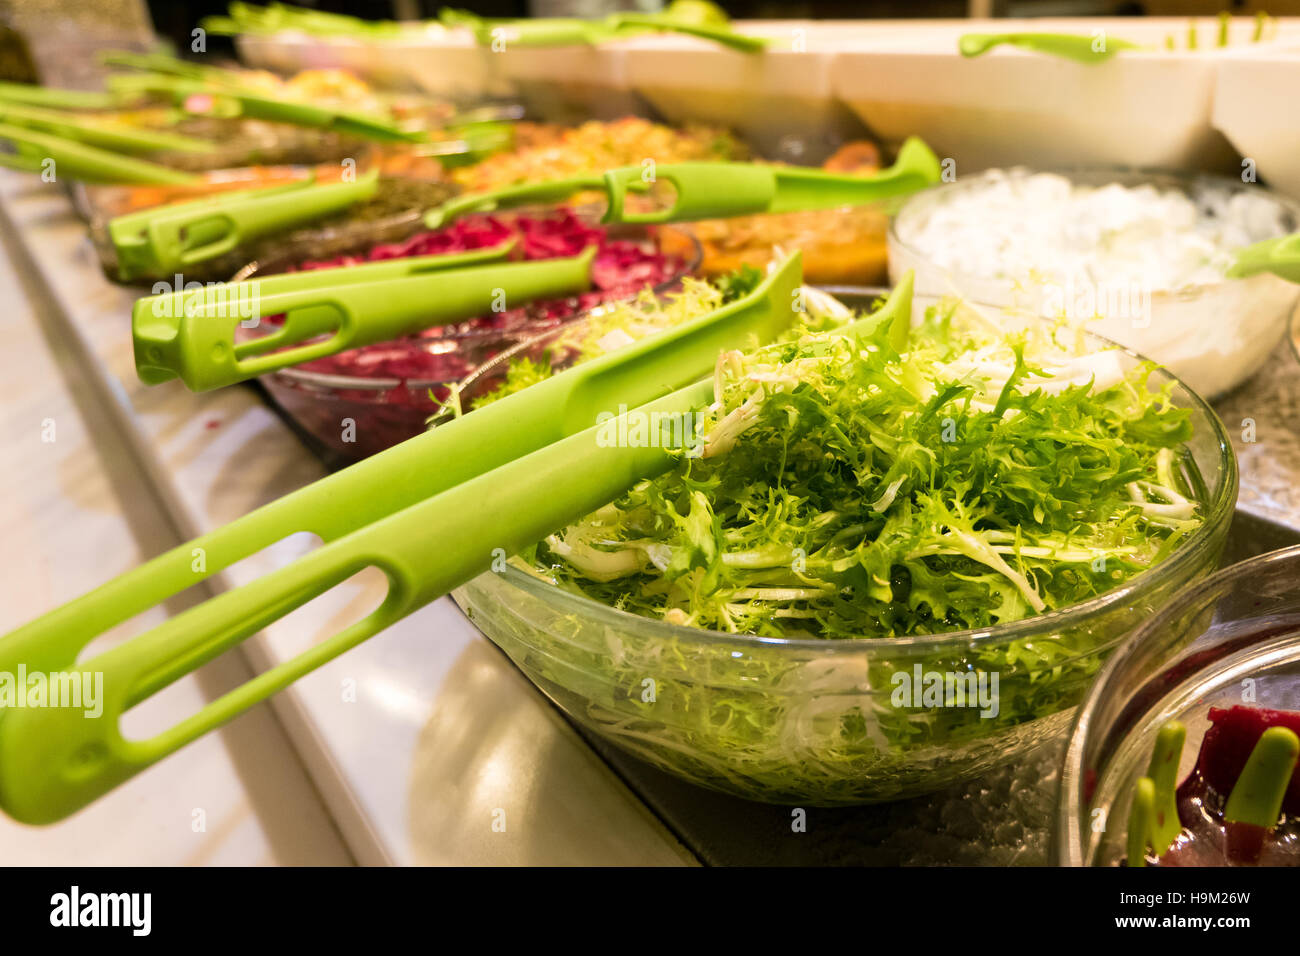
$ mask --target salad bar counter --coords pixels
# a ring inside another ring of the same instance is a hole
[[[233,36],[247,63],[137,51],[105,51],[103,90],[0,82],[0,218],[8,253],[48,303],[45,334],[102,407],[178,533],[175,548],[0,637],[0,670],[85,675],[103,681],[102,721],[60,707],[0,707],[0,810],[24,824],[60,822],[264,700],[272,702],[354,855],[365,863],[1293,865],[1300,770],[1296,548],[1300,545],[1300,200],[1283,159],[1262,166],[1231,137],[1213,90],[1237,61],[1287,63],[1300,80],[1300,27],[1285,17],[1160,21],[733,23],[703,0],[677,0],[661,13],[493,22],[455,9],[415,26],[239,2],[203,28]],[[129,736],[136,707],[206,662],[237,649],[255,676],[173,727]],[[1117,91],[1157,90],[1179,77],[1146,144],[1114,135],[1059,163]],[[199,584],[205,595],[132,638],[99,639]],[[1043,116],[1032,82],[1078,97],[1076,130]],[[919,62],[952,77],[909,92]],[[1010,132],[988,138],[991,97]]]

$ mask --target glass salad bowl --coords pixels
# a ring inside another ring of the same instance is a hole
[[[1198,750],[1211,725],[1211,708],[1217,720],[1229,709],[1242,707],[1300,711],[1300,550],[1299,546],[1271,552],[1229,567],[1189,587],[1136,631],[1129,641],[1110,658],[1079,710],[1062,772],[1055,849],[1057,863],[1072,866],[1119,865],[1126,857],[1130,810],[1138,780],[1145,775],[1161,728],[1174,719],[1187,728],[1175,779],[1185,782],[1198,763]]]
[[[1194,433],[1187,446],[1206,519],[1157,566],[1084,603],[986,629],[887,639],[785,639],[706,631],[632,614],[563,588],[514,562],[471,581],[453,595],[467,615],[577,724],[656,767],[702,786],[762,802],[826,806],[876,803],[923,794],[981,774],[1067,732],[1073,711],[1109,653],[1181,588],[1213,571],[1219,559],[1237,495],[1237,468],[1224,427],[1206,403],[1169,374],[1155,370],[1153,384],[1170,382],[1173,403],[1191,410]],[[925,698],[894,704],[895,675],[923,682],[982,672],[998,678],[978,706],[951,707]],[[1123,350],[1119,360],[1130,367],[1143,360]],[[840,296],[851,307],[868,303]],[[1094,337],[1097,348],[1114,344]]]
[[[659,293],[673,288],[699,265],[700,249],[690,233],[678,227],[601,226],[610,255],[598,254],[593,270],[597,289],[580,297],[528,305],[489,318],[429,329],[418,335],[281,370],[258,379],[269,395],[308,435],[345,460],[359,460],[423,432],[454,384],[498,354],[576,317],[596,303],[634,294],[647,287]],[[457,250],[462,246],[431,246],[421,238],[433,235],[420,220],[408,221],[402,234],[377,247],[369,243],[333,250],[325,262],[312,263],[288,256],[248,264],[233,278],[236,282],[297,268],[363,261],[368,255],[385,259]],[[478,223],[504,224],[505,230],[522,220],[548,220],[561,211],[533,207],[491,217],[468,217],[471,244],[480,241]],[[564,210],[587,229],[596,228],[594,209]],[[525,253],[538,258],[572,254],[572,250],[558,246]],[[509,236],[495,227],[495,238],[484,244],[497,245]],[[656,264],[652,271],[641,271],[652,259]]]
[[[1300,296],[1300,287],[1269,274],[1229,280],[1222,275],[1237,248],[1300,230],[1300,204],[1256,184],[1215,176],[1099,169],[1037,171],[1019,168],[987,170],[916,194],[905,202],[888,229],[890,279],[914,269],[918,292],[937,295],[956,293],[977,301],[1028,309],[1045,316],[1089,320],[1089,329],[1164,364],[1206,399],[1218,398],[1252,376],[1282,340]]]

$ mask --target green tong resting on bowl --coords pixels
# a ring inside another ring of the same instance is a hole
[[[977,57],[1001,45],[1010,45],[1024,50],[1067,59],[1086,64],[1100,63],[1125,50],[1155,50],[1156,47],[1144,45],[1109,35],[1102,29],[1086,35],[1045,32],[969,33],[959,36],[958,49],[962,56],[969,58]],[[1229,46],[1229,28],[1231,17],[1226,11],[1218,15],[1217,47]],[[1257,43],[1263,39],[1265,27],[1271,18],[1260,12],[1255,15],[1252,42]],[[1198,37],[1196,23],[1193,19],[1188,26],[1186,45],[1187,50],[1198,49]],[[1173,50],[1178,47],[1173,35],[1166,36],[1165,50]]]
[[[110,92],[90,91],[49,87],[35,84],[0,81],[0,102],[4,103],[60,109],[98,111],[120,108],[131,104],[136,97],[126,97]]]
[[[121,74],[110,77],[109,87],[123,95],[130,93],[168,96],[182,108],[197,115],[239,116],[326,130],[382,142],[423,142],[429,137],[424,130],[405,130],[386,116],[322,106],[301,100],[274,96],[263,92],[186,76],[153,73],[149,74]]]
[[[733,162],[690,162],[660,165],[649,179],[643,166],[624,167],[596,175],[551,180],[458,197],[426,213],[425,224],[437,229],[459,216],[529,204],[563,202],[585,191],[604,191],[608,203],[601,222],[651,224],[864,205],[906,195],[939,182],[942,168],[937,157],[921,139],[910,136],[903,144],[893,165],[870,176],[837,174],[809,168]],[[626,208],[627,193],[644,194],[659,182],[668,182],[676,192],[672,207],[641,212]]]
[[[43,174],[50,170],[54,177],[93,183],[181,184],[197,183],[197,177],[159,164],[105,149],[42,129],[34,129],[14,123],[22,121],[15,114],[5,115],[4,106],[0,104],[0,139],[12,144],[14,151],[0,153],[0,165],[28,172]],[[84,129],[74,134],[81,138],[87,138]]]
[[[63,818],[149,766],[452,589],[621,494],[634,483],[672,467],[675,453],[663,447],[625,447],[603,440],[629,416],[679,416],[707,406],[713,399],[712,370],[720,352],[771,340],[791,325],[802,276],[797,252],[748,295],[704,316],[575,367],[321,480],[164,554],[0,639],[0,670],[103,675],[102,717],[90,720],[73,708],[19,707],[0,713],[0,807],[17,820],[41,824]],[[256,676],[176,725],[146,740],[126,740],[118,725],[123,712],[367,567],[378,567],[389,581],[387,596],[377,610],[295,658]],[[315,532],[324,545],[260,579],[213,598],[83,662],[77,656],[98,635],[296,532]],[[910,323],[910,286],[905,282],[871,322]],[[604,418],[622,406],[632,408],[608,423]],[[204,553],[207,563],[196,571],[193,554]]]
[[[1122,50],[1141,49],[1140,45],[1117,37],[1112,37],[1099,30],[1096,35],[1085,35],[1037,32],[988,33],[967,33],[958,38],[958,49],[962,56],[968,58],[977,57],[1001,45],[1006,45],[1087,64],[1102,63]]]
[[[133,309],[133,345],[138,375],[149,385],[179,378],[193,391],[216,389],[299,363],[487,313],[496,307],[570,295],[591,288],[590,270],[597,246],[573,257],[521,262],[505,262],[514,243],[460,254],[428,256],[287,274],[141,298]],[[235,336],[238,327],[250,328],[276,314],[284,317],[279,330],[240,341]]]
[[[121,281],[179,273],[188,266],[223,255],[250,240],[336,213],[374,196],[378,188],[378,171],[372,170],[352,180],[319,184],[313,179],[297,183],[226,192],[184,202],[153,207],[121,215],[109,221],[107,231],[116,254],[118,276]]]
[[[1146,867],[1148,854],[1158,860],[1169,852],[1183,831],[1178,805],[1178,771],[1186,737],[1186,728],[1180,721],[1168,721],[1158,731],[1147,773],[1136,782],[1128,820],[1125,862],[1128,867]],[[1273,830],[1277,825],[1300,751],[1300,741],[1295,732],[1285,727],[1272,726],[1260,735],[1227,796],[1223,809],[1225,825],[1252,828],[1261,833]]]
[[[109,150],[131,153],[145,153],[163,151],[194,152],[212,152],[216,145],[207,140],[171,132],[150,130],[106,119],[69,113],[53,109],[6,102],[0,97],[0,122],[37,130]]]
[[[664,10],[655,13],[617,12],[600,19],[549,17],[522,19],[484,19],[471,12],[445,7],[439,12],[439,20],[445,27],[469,29],[481,45],[492,46],[499,41],[508,46],[590,46],[606,41],[652,32],[673,32],[709,40],[731,49],[746,53],[761,53],[768,45],[768,38],[739,34],[731,28],[725,12],[715,5],[704,0],[675,0]]]
[[[1293,233],[1287,236],[1264,240],[1246,247],[1237,253],[1235,260],[1226,272],[1227,278],[1244,278],[1263,273],[1270,273],[1290,282],[1300,284],[1300,233]]]

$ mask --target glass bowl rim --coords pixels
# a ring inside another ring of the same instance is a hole
[[[1107,612],[1148,587],[1148,582],[1188,563],[1202,553],[1225,520],[1230,520],[1236,504],[1239,478],[1236,456],[1225,426],[1208,402],[1162,365],[1154,371],[1190,398],[1189,406],[1209,421],[1218,450],[1223,483],[1200,526],[1167,559],[1120,586],[1079,603],[1017,621],[989,627],[892,638],[856,638],[839,640],[812,638],[779,638],[726,632],[669,623],[615,608],[552,584],[539,575],[508,563],[502,572],[487,572],[565,612],[576,612],[609,626],[647,630],[664,640],[682,639],[706,644],[785,647],[834,654],[890,650],[919,653],[950,645],[983,646],[1065,628]],[[1100,335],[1086,331],[1088,338],[1108,348],[1118,349],[1138,361],[1151,360]],[[1049,321],[1029,313],[1028,319]],[[977,303],[986,308],[1004,308]]]
[[[1107,686],[1114,675],[1151,635],[1158,633],[1172,619],[1194,607],[1210,591],[1254,575],[1275,564],[1300,566],[1300,543],[1245,559],[1218,570],[1197,582],[1187,585],[1146,621],[1138,626],[1107,660],[1092,682],[1079,706],[1062,760],[1055,826],[1054,850],[1055,862],[1063,866],[1088,866],[1082,855],[1078,812],[1085,807],[1083,792],[1087,774],[1083,767],[1085,741],[1089,738],[1096,713],[1106,694]]]
[[[1212,173],[1179,171],[1160,167],[1129,167],[1117,165],[1053,167],[1040,168],[1022,165],[984,169],[950,183],[938,183],[908,196],[889,222],[887,233],[887,248],[896,248],[929,267],[936,269],[962,287],[968,287],[972,284],[999,281],[999,277],[960,271],[939,266],[931,256],[902,239],[898,232],[898,224],[910,206],[928,197],[932,201],[946,190],[954,188],[970,189],[998,174],[1031,175],[1047,173],[1069,178],[1073,184],[1079,178],[1088,176],[1125,178],[1149,181],[1166,179],[1185,190],[1194,185],[1216,185],[1237,191],[1255,190],[1288,212],[1300,226],[1300,202],[1259,183],[1249,184],[1232,177]],[[1220,282],[1194,284],[1175,289],[1152,289],[1152,298],[1188,300],[1222,288],[1229,282],[1248,282],[1256,276],[1240,279],[1229,279],[1225,276]]]

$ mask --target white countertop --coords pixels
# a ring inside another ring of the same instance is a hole
[[[694,859],[506,659],[444,598],[295,684],[272,701],[160,764],[61,825],[37,830],[0,822],[24,861],[72,863],[341,862],[427,864],[682,864]],[[223,524],[324,474],[320,465],[249,388],[192,396],[177,381],[149,389],[134,378],[128,312],[135,295],[104,279],[80,221],[58,187],[6,172],[0,179],[6,255],[0,257],[0,288],[7,293],[0,413],[8,418],[0,446],[7,465],[0,479],[0,525],[10,552],[30,556],[6,574],[0,631],[6,631],[181,541]],[[247,677],[288,659],[349,623],[381,593],[374,579],[353,579],[143,705],[124,722],[128,730],[161,729]],[[236,586],[302,552],[305,543],[291,539],[208,580],[217,588]],[[190,823],[194,807],[207,808],[207,836],[197,840]],[[56,442],[41,443],[42,422],[56,421]],[[505,812],[505,833],[492,827]]]

